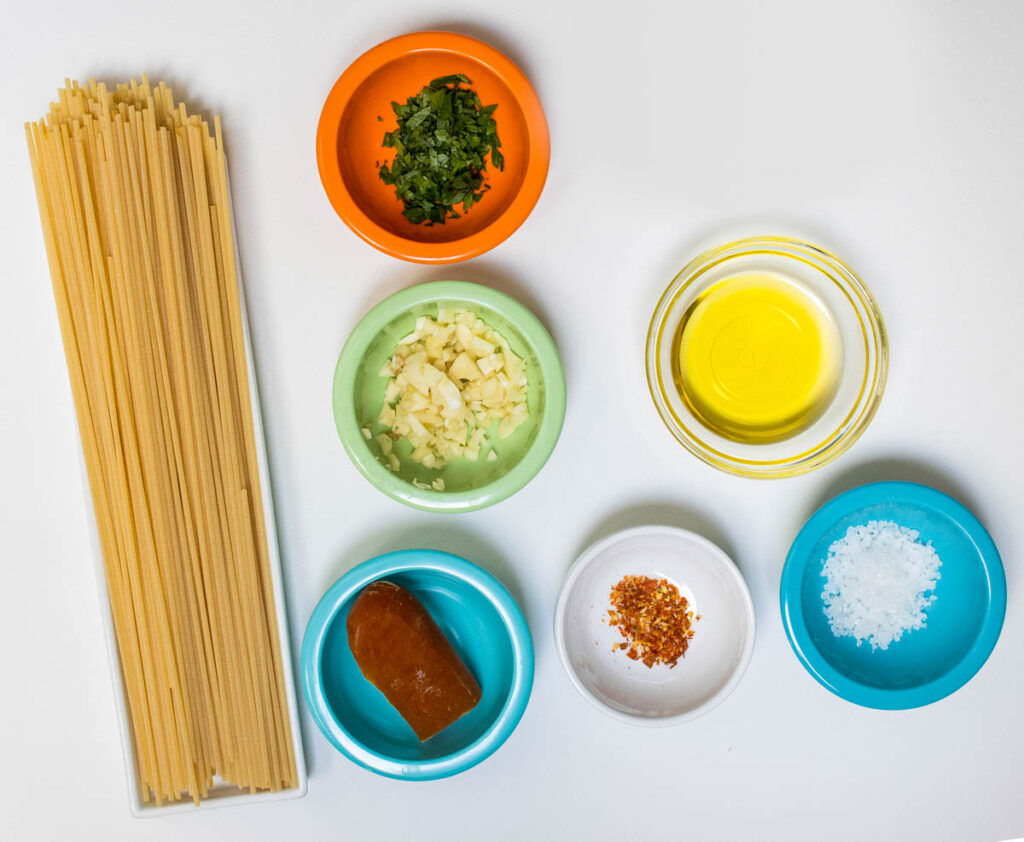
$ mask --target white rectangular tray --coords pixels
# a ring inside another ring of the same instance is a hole
[[[281,659],[297,773],[298,787],[277,792],[250,793],[216,779],[208,797],[197,806],[191,801],[185,800],[158,807],[152,802],[143,802],[137,788],[136,758],[120,661],[118,653],[98,531],[80,439],[80,457],[86,500],[86,519],[99,589],[102,616],[127,779],[130,808],[136,817],[150,817],[188,811],[205,810],[222,806],[298,798],[306,794],[307,782],[290,648],[278,544],[263,427],[253,360],[244,290],[240,268],[238,272],[239,293],[257,458]],[[236,266],[240,266],[236,236]]]

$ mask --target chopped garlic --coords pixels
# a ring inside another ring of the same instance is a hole
[[[495,349],[494,345],[479,336],[474,336],[470,343],[469,348],[479,356],[483,357],[493,354]]]
[[[444,403],[447,409],[453,412],[460,409],[464,406],[464,402],[461,392],[456,384],[446,376],[442,375],[441,379],[437,382],[436,387],[437,394]]]
[[[476,362],[466,352],[462,352],[455,359],[449,369],[449,375],[453,380],[460,381],[474,381],[479,379],[483,376],[483,372]]]
[[[412,446],[412,459],[428,468],[441,468],[460,455],[476,461],[487,444],[488,430],[497,422],[498,438],[507,438],[529,418],[526,400],[528,385],[523,362],[511,349],[506,339],[488,326],[472,311],[440,309],[436,321],[427,316],[418,317],[414,331],[402,338],[388,362],[381,368],[381,376],[390,378],[386,388],[384,404],[377,421],[391,432],[375,438],[393,471],[401,465],[392,450],[394,437],[406,437]],[[437,479],[432,487],[443,491],[444,481]],[[492,449],[486,457],[490,462],[498,458]],[[369,429],[363,433],[369,439]]]
[[[480,358],[477,362],[480,371],[485,375],[489,375],[498,371],[502,368],[504,363],[502,354],[498,353],[492,353],[484,357]]]

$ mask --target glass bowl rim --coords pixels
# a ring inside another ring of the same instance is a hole
[[[829,250],[805,240],[786,236],[761,235],[741,238],[704,250],[692,259],[676,274],[659,299],[649,324],[645,346],[647,383],[651,397],[662,421],[680,444],[703,462],[728,473],[744,477],[768,479],[794,476],[808,472],[831,462],[851,447],[867,427],[874,416],[883,395],[887,378],[889,353],[887,333],[882,315],[873,295],[853,269]],[[658,360],[661,339],[672,305],[687,288],[699,280],[705,270],[729,259],[766,253],[792,260],[802,254],[824,263],[836,274],[825,274],[846,297],[858,301],[866,316],[861,319],[861,335],[868,349],[865,371],[865,385],[848,415],[816,445],[793,456],[761,461],[736,457],[717,449],[694,431],[679,423],[669,406]]]

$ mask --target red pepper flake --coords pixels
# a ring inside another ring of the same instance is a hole
[[[676,666],[679,658],[683,657],[693,636],[691,628],[694,613],[689,610],[688,601],[679,592],[677,587],[664,579],[636,576],[625,576],[611,590],[610,597],[612,608],[608,612],[610,624],[617,627],[627,642],[614,644],[613,651],[625,649],[628,658],[642,661],[649,669],[656,664],[664,664],[672,668]]]

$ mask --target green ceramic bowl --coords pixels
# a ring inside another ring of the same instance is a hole
[[[527,484],[547,461],[560,435],[565,409],[565,380],[557,350],[548,332],[532,313],[509,296],[476,284],[452,281],[424,283],[402,291],[382,301],[360,320],[344,345],[334,374],[333,413],[343,446],[357,468],[376,487],[394,499],[418,509],[441,512],[462,512],[483,508],[507,498]],[[442,469],[428,469],[411,460],[408,440],[396,442],[394,449],[402,464],[397,472],[389,470],[375,440],[366,440],[361,430],[368,428],[374,436],[386,429],[377,423],[388,379],[379,374],[401,338],[411,332],[418,316],[436,316],[440,307],[469,309],[504,336],[525,364],[529,384],[527,402],[530,418],[505,440],[493,439],[498,458],[494,461],[455,459]],[[445,482],[444,492],[420,488],[413,481],[429,485],[438,476]]]

